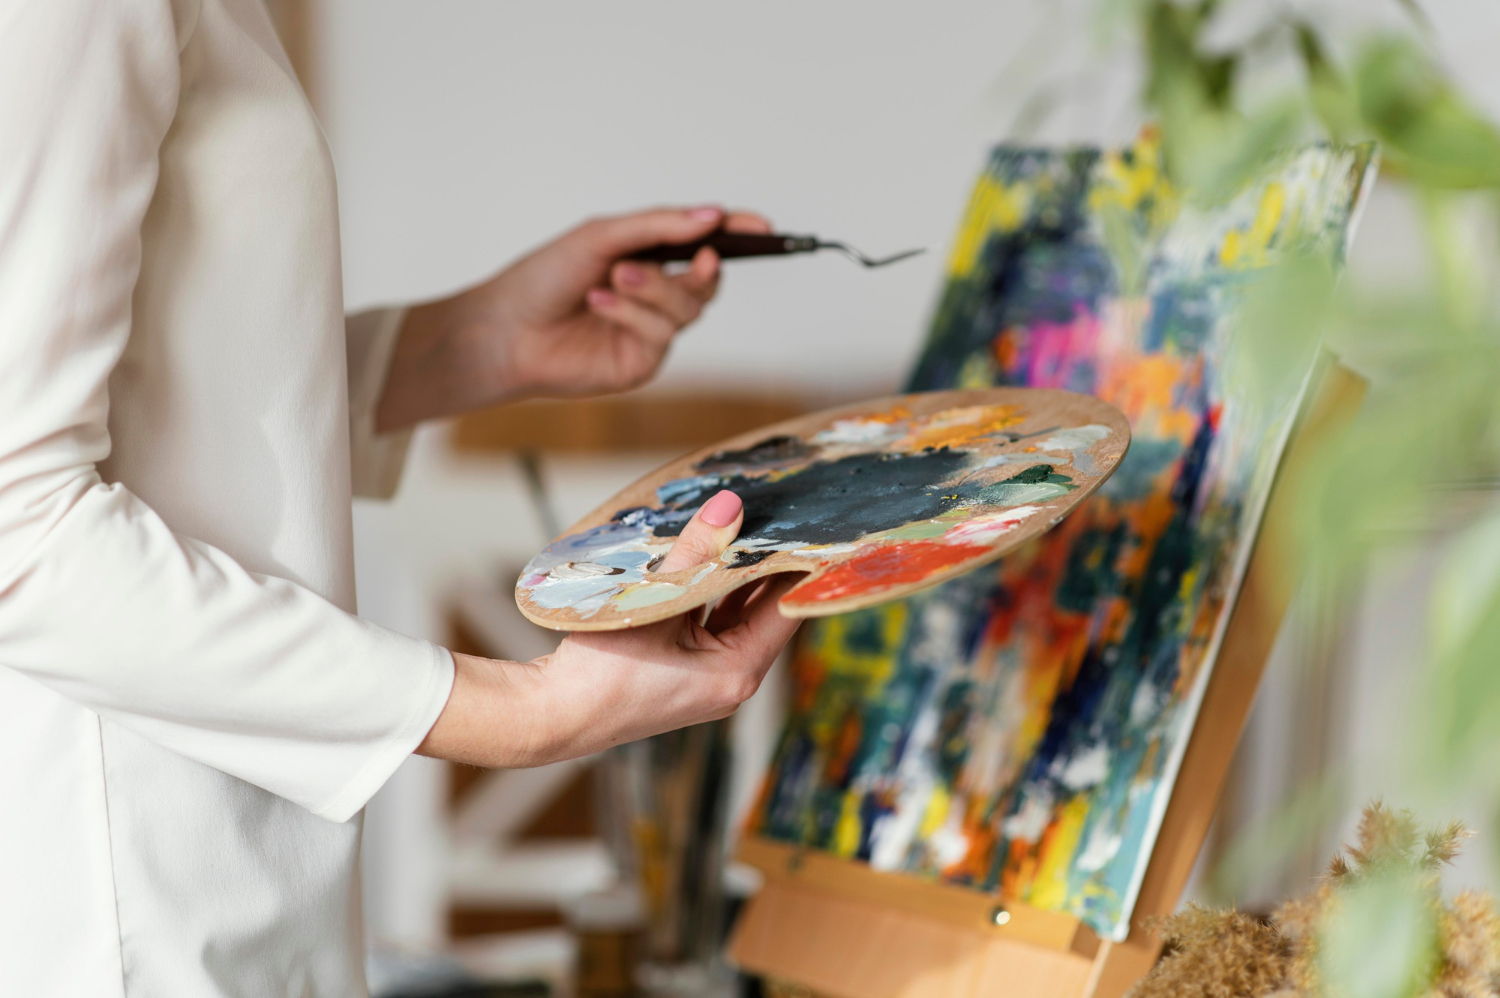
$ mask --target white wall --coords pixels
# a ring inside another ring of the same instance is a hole
[[[852,0],[636,3],[342,0],[327,8],[326,118],[339,162],[348,296],[351,304],[436,293],[476,278],[587,215],[659,203],[715,202],[760,209],[786,230],[849,240],[875,254],[928,245],[929,256],[886,271],[866,273],[838,258],[737,264],[716,309],[682,344],[664,372],[668,380],[766,378],[814,384],[828,377],[888,385],[909,360],[936,286],[944,248],[986,148],[1014,119],[1020,88],[996,89],[1003,70],[1023,48],[1046,75],[1072,70],[1091,55],[1088,42],[1061,13],[1087,10],[1087,3],[1039,4],[1006,0],[875,3]],[[1133,134],[1134,119],[1106,120],[1116,101],[1074,101],[1051,135]]]

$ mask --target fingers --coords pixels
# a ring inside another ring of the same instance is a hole
[[[761,579],[745,585],[725,596],[714,605],[703,625],[711,632],[718,633],[739,623],[744,617],[748,607],[754,605],[771,579]]]
[[[735,493],[724,489],[703,504],[686,525],[671,549],[656,570],[662,573],[682,571],[710,561],[720,556],[736,538],[743,519],[742,502]]]
[[[724,598],[717,603],[705,624],[708,629],[716,634],[725,632],[750,619],[763,604],[777,602],[792,586],[805,577],[805,573],[780,573],[742,587]]]
[[[636,299],[619,294],[610,289],[594,288],[587,293],[586,300],[589,310],[595,314],[628,329],[650,344],[663,350],[668,346],[680,327],[673,319]]]
[[[696,260],[686,273],[668,277],[659,265],[629,260],[617,262],[612,269],[610,283],[613,290],[663,314],[680,328],[697,319],[717,288],[718,262],[712,251],[699,251],[707,260]]]
[[[594,219],[575,230],[570,236],[597,256],[610,261],[656,245],[689,242],[702,238],[721,226],[729,231],[748,232],[772,232],[770,222],[759,214],[748,212],[728,212],[717,206],[700,206],[689,208],[662,208]]]
[[[682,209],[656,209],[624,215],[599,218],[584,224],[571,235],[593,254],[602,259],[613,260],[644,249],[664,244],[688,243],[706,236],[726,221],[724,209],[713,206]]]
[[[715,296],[719,280],[719,257],[711,250],[700,250],[684,272],[667,277],[660,265],[618,258],[639,250],[666,243],[692,242],[719,228],[741,232],[770,232],[770,221],[753,212],[727,212],[714,206],[686,209],[660,209],[600,219],[585,224],[573,234],[588,245],[589,253],[614,262],[610,269],[609,289],[666,317],[679,329],[698,319],[705,304]],[[617,321],[625,321],[618,315],[611,315]],[[626,321],[633,329],[637,324]]]
[[[769,587],[775,579],[765,578],[741,587],[719,601],[713,607],[704,625],[711,632],[718,634],[733,628],[747,619],[753,608],[764,602]]]
[[[737,655],[743,655],[757,661],[767,658],[773,659],[794,634],[801,621],[781,614],[778,606],[779,600],[805,576],[801,573],[789,573],[771,577],[753,592],[745,603],[737,608],[722,604],[711,617],[707,627],[721,644]],[[716,631],[716,625],[725,629]]]
[[[714,297],[717,291],[720,275],[720,259],[712,249],[704,248],[695,255],[687,271],[668,279],[700,303],[699,309]],[[732,212],[725,215],[721,227],[727,231],[761,233],[773,232],[771,223],[761,215],[749,212]]]
[[[788,576],[776,576],[758,585],[747,586],[722,603],[704,627],[689,623],[678,636],[679,646],[692,653],[710,656],[725,707],[731,712],[752,696],[801,622],[781,614],[778,604],[782,596],[803,578],[802,572]],[[740,618],[725,630],[715,633],[715,627],[723,624],[726,614]],[[744,600],[738,607],[726,607],[737,598]]]
[[[750,212],[730,212],[725,215],[722,226],[726,231],[753,233],[769,233],[773,231],[773,227],[769,220],[758,214]]]

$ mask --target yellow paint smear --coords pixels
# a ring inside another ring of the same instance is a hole
[[[950,277],[965,278],[972,274],[987,238],[994,231],[1015,231],[1023,222],[1029,198],[1021,185],[1008,188],[986,173],[979,179],[974,189],[949,260]]]
[[[1089,797],[1080,795],[1068,803],[1057,820],[1044,836],[1040,849],[1041,861],[1031,888],[1029,900],[1034,906],[1055,909],[1063,908],[1068,898],[1067,876],[1078,847],[1089,810]]]
[[[882,685],[890,679],[907,621],[907,604],[900,602],[892,602],[851,615],[841,615],[825,618],[810,632],[815,653],[820,661],[827,663],[832,674],[856,676],[876,686]],[[852,630],[866,631],[871,616],[875,617],[879,638],[879,650],[865,651],[869,644],[867,640],[855,640]]]
[[[842,858],[851,858],[857,853],[861,836],[860,807],[862,795],[851,790],[844,797],[839,818],[835,828],[833,839],[833,853]]]
[[[938,785],[929,799],[917,834],[920,840],[927,840],[937,833],[947,819],[952,798],[944,786]]]
[[[1159,130],[1148,127],[1143,129],[1128,157],[1121,151],[1109,151],[1102,158],[1099,181],[1089,193],[1089,207],[1096,214],[1110,208],[1117,208],[1129,214],[1139,214],[1149,202],[1149,220],[1153,230],[1174,218],[1179,207],[1175,191],[1162,170],[1161,142]]]
[[[1220,262],[1227,267],[1257,267],[1265,264],[1269,245],[1277,230],[1285,210],[1286,194],[1284,186],[1276,181],[1268,184],[1262,196],[1256,215],[1247,231],[1231,230],[1226,235],[1220,251]]]

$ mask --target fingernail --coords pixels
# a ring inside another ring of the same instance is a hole
[[[721,490],[702,506],[699,513],[700,519],[712,527],[724,527],[732,524],[742,510],[742,501],[733,491]]]
[[[631,287],[638,287],[645,282],[645,274],[641,267],[634,264],[626,263],[620,265],[617,269],[617,278],[621,284]]]
[[[695,220],[717,220],[722,214],[722,210],[717,207],[699,207],[689,211],[689,217]]]
[[[607,289],[599,288],[589,290],[586,296],[588,303],[595,306],[604,307],[610,306],[616,303],[617,297],[614,293]]]

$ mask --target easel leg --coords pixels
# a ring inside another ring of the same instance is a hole
[[[1084,989],[1082,998],[1121,998],[1154,966],[1162,947],[1158,940],[1148,937],[1141,940],[1130,938],[1120,943],[1103,941],[1095,958],[1092,970]]]

